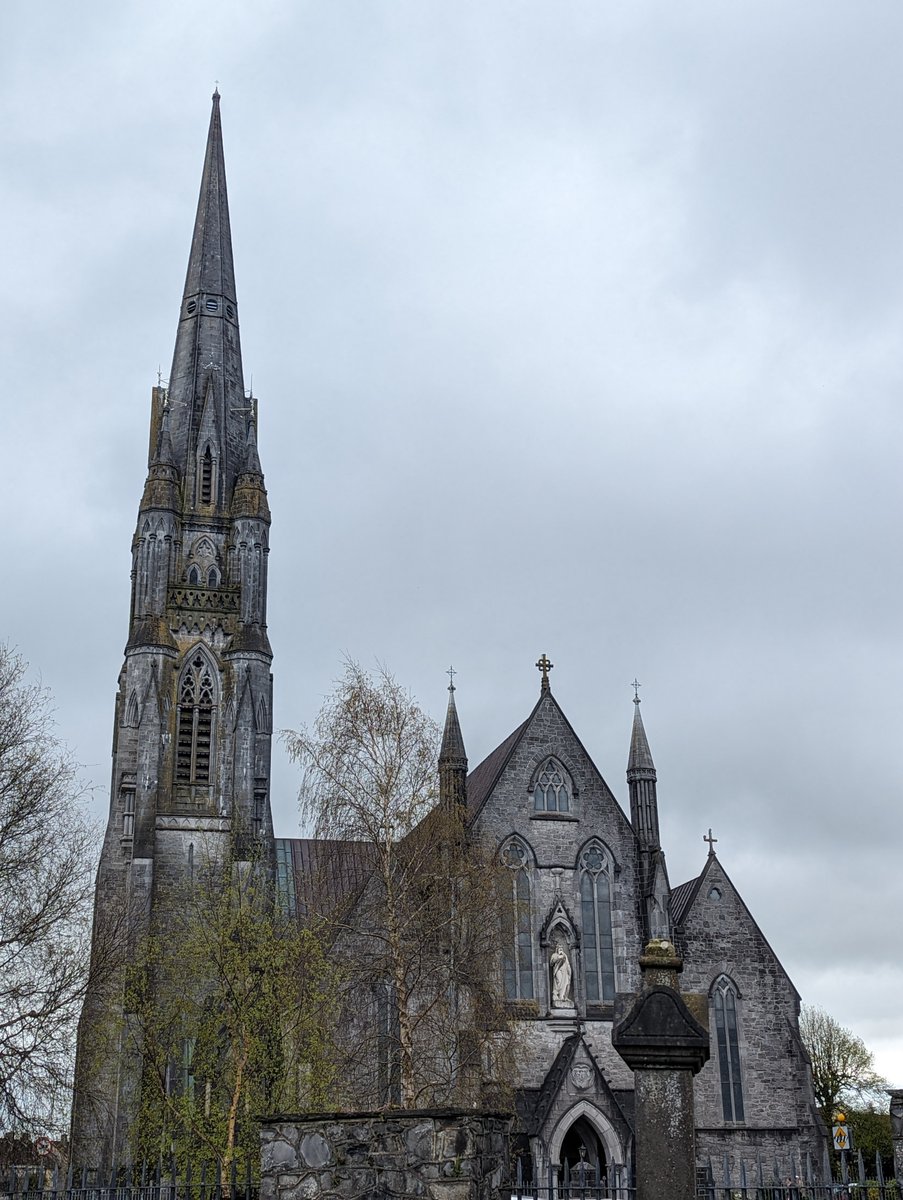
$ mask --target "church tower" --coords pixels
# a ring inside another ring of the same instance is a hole
[[[133,540],[129,632],[115,705],[110,809],[96,886],[93,955],[95,981],[80,1018],[72,1149],[77,1163],[92,1166],[126,1155],[130,1129],[140,1096],[141,1052],[125,1049],[123,1000],[124,967],[107,972],[111,941],[135,947],[148,933],[166,933],[166,908],[202,860],[236,864],[259,861],[270,871],[274,845],[269,796],[272,698],[271,652],[266,629],[267,562],[270,516],[256,441],[257,403],[244,389],[220,114],[219,91],[213,97],[200,193],[168,387],[152,388],[148,472]]]

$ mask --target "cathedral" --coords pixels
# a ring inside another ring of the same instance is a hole
[[[637,697],[627,751],[626,804],[623,808],[554,696],[548,657],[539,659],[539,695],[525,719],[472,771],[468,763],[452,685],[437,770],[442,801],[460,806],[469,837],[491,850],[508,874],[514,922],[500,956],[501,988],[521,1046],[514,1066],[518,1153],[534,1177],[583,1161],[603,1169],[632,1163],[634,1079],[611,1043],[615,997],[639,987],[639,955],[651,937],[673,940],[683,960],[682,989],[708,996],[711,1058],[694,1081],[699,1159],[755,1160],[758,1155],[824,1161],[825,1133],[815,1109],[809,1061],[798,1032],[799,995],[709,842],[699,875],[672,888],[659,835],[657,776]],[[95,891],[95,953],[101,955],[104,931],[127,913],[129,937],[166,929],[167,912],[202,843],[231,864],[265,861],[274,874],[279,903],[290,913],[303,910],[305,884],[326,848],[342,856],[343,845],[274,837],[270,807],[271,661],[266,619],[269,508],[256,442],[257,406],[243,380],[218,93],[214,94],[198,205],[168,387],[152,390],[149,465],[132,546],[132,587],[128,637],[115,703],[111,800]],[[98,1164],[125,1155],[141,1099],[141,1056],[112,1039],[99,1058],[87,1051],[118,1000],[114,989],[90,991],[80,1023],[72,1149],[77,1163]]]

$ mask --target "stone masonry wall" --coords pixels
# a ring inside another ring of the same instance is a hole
[[[471,1110],[436,1109],[399,1112],[289,1116],[264,1119],[261,1128],[262,1150],[260,1200],[370,1200],[394,1198],[425,1200],[495,1200],[507,1169],[509,1119],[497,1114],[476,1113]]]
[[[724,1120],[721,1100],[718,1050],[713,1017],[709,1017],[712,1034],[711,1058],[695,1080],[697,1147],[701,1161],[711,1154],[719,1162],[724,1154],[749,1159],[810,1153],[817,1167],[823,1164],[824,1141],[816,1120],[809,1068],[798,1034],[798,996],[789,978],[716,857],[709,859],[702,885],[676,939],[685,961],[681,982],[682,990],[710,994],[715,979],[725,974],[737,988],[739,1037],[745,1122],[735,1125]]]

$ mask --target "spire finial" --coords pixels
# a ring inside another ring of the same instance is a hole
[[[714,844],[719,840],[712,836],[712,830],[710,826],[708,834],[703,836],[703,841],[707,842],[709,846],[709,850],[708,853],[710,857],[715,855]]]
[[[640,705],[639,690],[642,685],[635,677],[634,681],[630,684],[634,689],[634,702],[636,705]]]
[[[450,693],[456,691],[453,681],[454,677],[457,673],[453,667],[454,666],[450,666],[446,673],[449,675],[450,681],[448,689]]]
[[[549,691],[550,687],[548,675],[554,665],[549,659],[544,651],[535,665],[542,675],[541,686],[541,691]]]

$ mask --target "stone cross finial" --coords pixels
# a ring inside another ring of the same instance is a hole
[[[540,658],[535,665],[540,671],[542,675],[541,690],[549,690],[549,682],[548,673],[553,668],[554,664],[549,660],[544,651]]]
[[[709,844],[709,856],[714,855],[714,844],[719,840],[712,836],[712,830],[710,826],[707,835],[704,835],[703,840]]]

